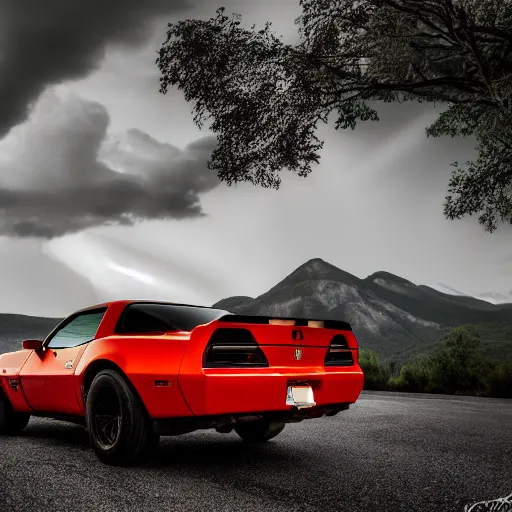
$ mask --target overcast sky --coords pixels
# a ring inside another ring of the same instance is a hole
[[[190,17],[211,17],[217,6],[208,0],[144,0],[111,0],[107,11],[103,2],[79,1],[73,15],[66,8],[66,0],[46,0],[43,13],[39,1],[4,1],[0,20],[4,58],[0,63],[0,95],[4,101],[0,107],[0,261],[0,311],[59,317],[92,303],[117,298],[147,298],[209,304],[230,295],[260,295],[308,259],[319,257],[361,278],[382,269],[422,284],[444,283],[470,295],[489,291],[506,293],[512,289],[512,229],[508,226],[491,235],[484,232],[474,219],[447,221],[441,212],[452,162],[473,157],[473,141],[426,138],[424,130],[437,116],[431,107],[408,105],[379,107],[381,122],[361,125],[354,131],[335,131],[332,126],[322,126],[320,132],[325,141],[321,163],[307,180],[287,175],[279,192],[244,185],[228,188],[207,171],[205,164],[216,141],[207,130],[201,131],[192,123],[191,108],[177,90],[161,96],[155,62],[157,48],[164,39],[167,22]],[[287,0],[230,0],[223,5],[244,15],[249,24],[273,20],[276,29],[289,41],[295,37],[294,17],[299,14],[298,3]],[[154,219],[129,226],[133,218]]]

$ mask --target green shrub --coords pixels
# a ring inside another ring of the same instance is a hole
[[[407,391],[412,392],[428,393],[431,389],[432,383],[432,370],[429,358],[422,357],[402,366],[399,377],[406,387]]]
[[[451,330],[448,335],[441,339],[436,351],[430,357],[432,372],[431,388],[441,393],[452,394],[479,395],[486,394],[487,390],[486,378],[492,369],[492,364],[486,359],[481,347],[480,334],[471,326],[462,326]]]
[[[462,326],[451,330],[439,340],[433,353],[427,356],[421,356],[402,365],[392,361],[386,364],[380,362],[378,355],[373,350],[361,349],[359,361],[365,375],[364,389],[448,394],[458,394],[507,398],[512,398],[512,363],[497,364],[487,359],[482,349],[479,332],[472,326]]]
[[[359,356],[359,363],[364,373],[365,378],[364,381],[364,389],[369,390],[384,390],[387,382],[387,377],[383,367],[382,366],[377,355],[374,351],[366,349],[361,349]]]
[[[390,377],[386,385],[386,389],[390,391],[403,392],[408,392],[409,390],[407,382],[400,376],[394,376]]]
[[[504,363],[506,364],[496,365],[487,377],[488,391],[487,396],[490,396],[498,398],[512,398],[512,363]]]

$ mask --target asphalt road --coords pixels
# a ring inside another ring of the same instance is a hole
[[[156,458],[150,465],[140,468],[115,468],[101,465],[89,447],[86,432],[82,428],[55,421],[32,419],[21,438],[0,438],[0,512],[93,511],[97,512],[196,511],[337,511],[463,511],[466,504],[503,497],[512,494],[512,400],[464,398],[364,392],[356,406],[337,416],[288,425],[283,433],[265,445],[245,446],[235,434],[223,435],[207,431],[171,438],[162,438]]]

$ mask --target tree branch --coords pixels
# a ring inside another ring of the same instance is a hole
[[[401,12],[409,14],[423,22],[425,25],[438,32],[440,37],[446,40],[447,42],[452,43],[449,33],[444,30],[422,14],[421,15],[420,9],[415,9],[407,7],[398,3],[393,0],[374,0],[377,4],[384,3],[393,8]]]
[[[512,43],[512,32],[508,32],[494,27],[485,26],[481,25],[474,25],[473,28],[477,31],[485,34],[492,35],[496,36],[509,42]]]

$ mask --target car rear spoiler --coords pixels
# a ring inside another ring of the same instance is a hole
[[[344,321],[332,320],[321,320],[317,318],[314,319],[272,316],[258,316],[244,315],[228,314],[217,319],[217,322],[227,323],[248,324],[258,324],[281,325],[321,328],[353,332],[350,324]]]

